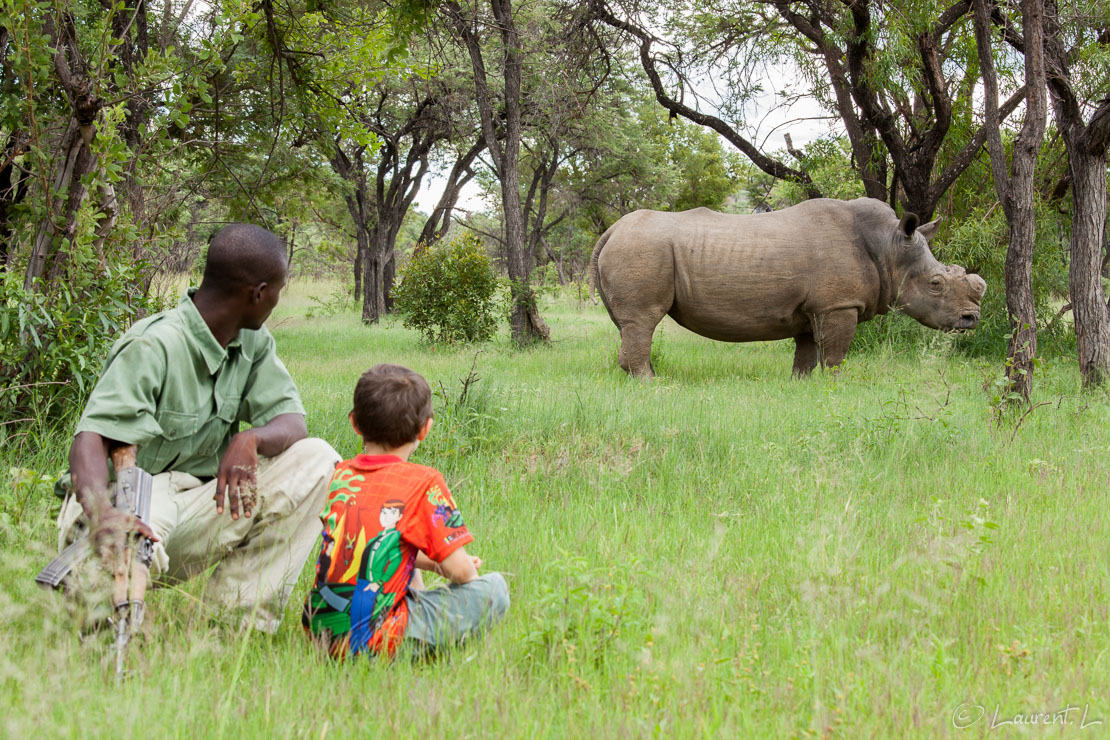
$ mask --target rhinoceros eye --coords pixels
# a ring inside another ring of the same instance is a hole
[[[942,277],[938,275],[931,277],[930,286],[935,289],[940,288],[944,282]]]

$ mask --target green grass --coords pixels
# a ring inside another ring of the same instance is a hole
[[[1050,360],[1036,379],[1036,408],[1015,427],[1016,416],[993,424],[988,390],[1002,363],[948,357],[943,338],[920,352],[888,348],[850,357],[840,374],[791,380],[791,343],[732,345],[701,339],[668,322],[656,338],[654,383],[628,379],[616,366],[617,334],[601,307],[567,298],[543,305],[554,339],[550,346],[515,352],[504,335],[478,351],[476,384],[458,401],[476,351],[427,346],[396,320],[366,330],[352,313],[306,320],[309,293],[331,294],[331,286],[292,284],[270,327],[305,400],[310,430],[350,457],[359,447],[346,422],[354,381],[362,370],[382,360],[413,366],[438,388],[436,426],[413,460],[442,469],[477,540],[471,550],[508,577],[513,603],[506,620],[488,637],[428,666],[360,660],[338,665],[316,654],[302,636],[297,617],[312,565],[307,565],[278,636],[242,633],[212,617],[197,598],[201,584],[150,596],[151,637],[132,657],[138,673],[117,689],[106,640],[78,640],[57,596],[39,591],[30,579],[50,553],[57,505],[44,486],[0,484],[0,686],[0,735],[59,737],[334,737],[801,736],[887,737],[984,735],[997,708],[999,719],[1089,705],[1087,737],[1110,733],[1109,563],[1110,405],[1103,394],[1081,394],[1073,360]],[[52,472],[65,460],[65,430],[48,430],[7,444],[0,463]],[[986,716],[967,731],[953,727],[953,713],[963,704],[985,707]],[[1081,711],[1071,711],[1064,734],[1078,734]]]

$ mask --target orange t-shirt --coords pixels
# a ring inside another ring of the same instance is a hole
[[[472,539],[440,473],[432,468],[410,463],[391,455],[359,455],[338,465],[330,483],[327,501],[320,517],[323,523],[323,540],[317,563],[315,583],[306,600],[301,621],[305,629],[328,645],[333,655],[355,654],[365,651],[393,654],[402,639],[409,615],[405,597],[419,550],[438,563]]]

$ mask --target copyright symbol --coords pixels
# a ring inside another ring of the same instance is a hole
[[[985,714],[985,708],[981,705],[975,705],[964,702],[959,705],[954,709],[951,719],[953,727],[957,729],[965,729],[974,725],[982,719]]]

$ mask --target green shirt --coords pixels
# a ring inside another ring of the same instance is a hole
[[[191,298],[196,289],[191,289],[175,308],[139,321],[116,341],[75,431],[94,432],[112,440],[138,445],[137,465],[153,475],[172,469],[205,478],[216,475],[220,458],[241,421],[259,427],[282,413],[305,413],[297,389],[284,365],[276,355],[274,338],[264,327],[256,331],[244,330],[223,349],[199,314]]]

